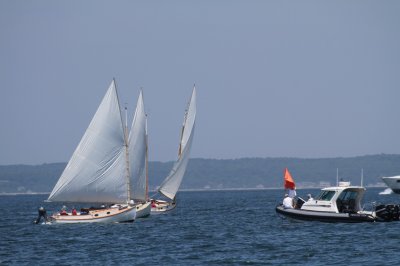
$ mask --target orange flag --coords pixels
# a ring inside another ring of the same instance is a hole
[[[284,188],[287,189],[295,190],[295,183],[288,169],[286,168],[285,167],[284,176]]]

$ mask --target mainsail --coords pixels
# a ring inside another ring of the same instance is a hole
[[[84,135],[66,167],[50,195],[48,201],[76,202],[111,203],[126,203],[128,199],[127,188],[126,143],[120,108],[114,80],[113,80]]]
[[[158,190],[162,194],[172,200],[175,196],[180,186],[183,177],[185,173],[189,158],[194,132],[196,112],[196,91],[194,87],[193,89],[192,96],[185,114],[182,129],[178,158],[169,174],[160,186]]]
[[[148,197],[147,180],[146,162],[147,158],[147,121],[144,107],[143,94],[141,90],[138,100],[135,113],[130,132],[129,139],[129,157],[131,173],[131,190],[132,198],[136,200],[142,201],[146,201]]]

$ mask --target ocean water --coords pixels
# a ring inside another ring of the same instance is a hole
[[[60,204],[42,202],[47,195],[0,196],[0,265],[168,265],[369,265],[398,265],[400,260],[400,222],[384,223],[335,224],[289,220],[279,217],[273,208],[282,200],[282,190],[259,190],[257,191],[228,191],[182,192],[178,193],[178,207],[171,213],[151,216],[145,219],[139,219],[133,223],[119,224],[33,225],[33,221],[37,215],[37,208],[43,204],[49,213],[60,208]],[[378,195],[383,189],[368,189],[363,202],[400,203],[400,195]],[[319,190],[298,190],[299,196],[309,193],[316,195]]]

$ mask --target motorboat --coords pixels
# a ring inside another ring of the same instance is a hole
[[[394,176],[390,177],[382,177],[383,182],[395,193],[400,194],[400,176]]]
[[[351,186],[350,182],[345,182],[343,181],[338,183],[338,186],[323,188],[320,193],[315,199],[311,198],[306,201],[299,197],[295,198],[294,201],[293,207],[285,207],[281,204],[276,207],[276,212],[281,215],[292,218],[302,220],[306,220],[326,222],[345,222],[349,223],[368,222],[393,221],[399,221],[399,205],[383,205],[373,206],[372,210],[364,210],[361,203],[366,190],[363,186]]]

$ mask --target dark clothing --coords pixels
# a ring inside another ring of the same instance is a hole
[[[43,208],[39,208],[38,213],[38,217],[35,222],[37,224],[39,224],[41,220],[42,216],[44,219],[45,224],[47,221],[47,214],[45,209]]]

